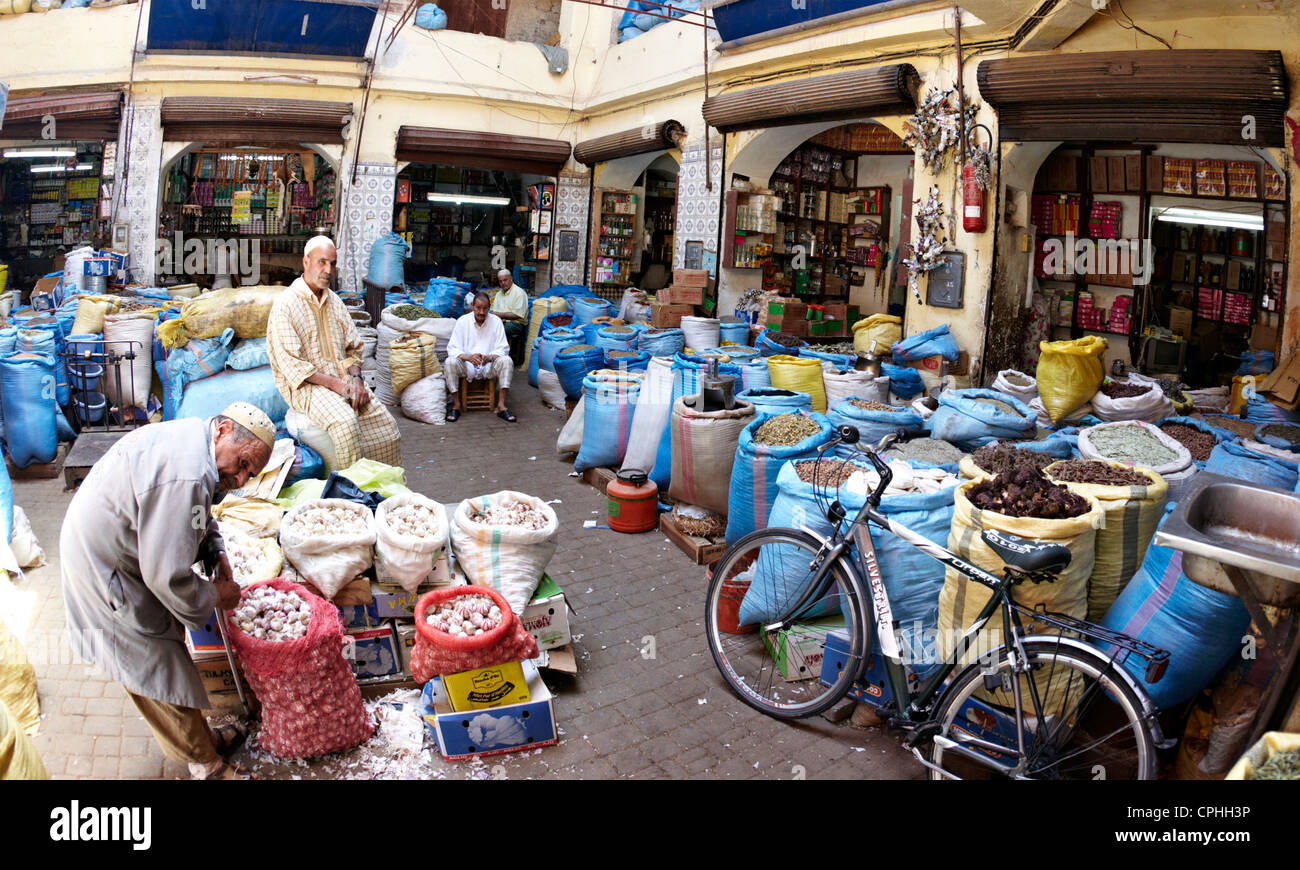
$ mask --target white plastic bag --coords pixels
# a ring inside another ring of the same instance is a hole
[[[449,535],[447,514],[444,506],[417,493],[406,493],[393,496],[380,503],[375,513],[375,527],[376,537],[374,563],[378,582],[397,583],[409,593],[415,593],[421,584],[431,582],[434,568],[439,559],[445,556]],[[399,533],[390,526],[388,516],[393,510],[408,505],[419,505],[430,509],[435,516],[432,533],[424,538]]]
[[[327,598],[331,599],[346,585],[371,566],[376,538],[374,518],[369,509],[363,505],[342,499],[312,499],[297,505],[285,515],[280,527],[280,541],[286,559]],[[365,531],[357,533],[321,532],[307,528],[299,519],[306,510],[321,507],[351,512],[363,520]]]
[[[26,514],[22,507],[15,505],[13,509],[13,529],[10,546],[17,562],[23,569],[39,567],[46,563],[44,551],[39,544]]]
[[[471,584],[492,588],[503,596],[516,614],[520,613],[531,599],[557,546],[558,518],[553,509],[539,498],[509,490],[462,501],[457,507],[451,521],[450,537],[456,560]],[[519,501],[542,514],[545,520],[541,529],[486,524],[473,521],[470,517],[493,506],[506,506]]]
[[[665,433],[671,413],[673,384],[672,360],[668,357],[652,357],[649,361],[635,409],[621,470],[636,469],[649,473],[654,467],[660,442]]]
[[[1153,425],[1140,421],[1124,421],[1093,426],[1080,431],[1077,448],[1082,459],[1100,459],[1132,466],[1136,463],[1119,458],[1102,454],[1093,444],[1092,439],[1098,432],[1120,426],[1137,426],[1143,428],[1170,450],[1175,453],[1177,458],[1166,463],[1150,466],[1155,472],[1164,476],[1174,475],[1185,470],[1193,463],[1190,453],[1185,446]]]
[[[556,446],[557,453],[562,455],[578,452],[581,447],[584,425],[585,395],[578,400],[572,413],[561,430],[557,439]]]
[[[427,376],[411,384],[402,392],[400,401],[403,414],[410,419],[433,425],[444,425],[446,413],[446,383],[444,374],[439,373]]]
[[[541,368],[538,373],[538,386],[542,401],[545,406],[555,410],[564,410],[566,397],[564,391],[559,382],[558,377],[554,372]]]
[[[1092,401],[1095,415],[1104,421],[1113,422],[1132,420],[1154,423],[1174,414],[1173,403],[1165,395],[1159,384],[1139,375],[1132,375],[1126,383],[1135,386],[1147,386],[1147,391],[1139,395],[1125,398],[1110,398],[1100,390],[1093,396]]]
[[[992,384],[991,389],[1008,394],[1027,404],[1038,397],[1037,381],[1034,376],[1012,369],[1000,371]],[[1015,383],[1016,380],[1029,382],[1027,384]]]

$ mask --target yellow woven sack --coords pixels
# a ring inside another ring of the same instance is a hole
[[[1263,765],[1274,755],[1279,753],[1300,751],[1300,733],[1292,733],[1276,731],[1269,731],[1237,761],[1224,778],[1229,781],[1240,781],[1252,779],[1256,770]]]
[[[84,295],[78,297],[76,314],[70,334],[79,335],[102,333],[105,315],[118,313],[121,299],[115,296],[96,296]]]
[[[222,502],[212,507],[212,516],[224,527],[230,527],[250,537],[269,537],[273,539],[277,537],[284,509],[273,502],[227,495]]]
[[[826,413],[826,402],[821,361],[815,358],[804,358],[785,355],[773,355],[768,358],[769,373],[773,388],[805,393],[810,396],[813,412]]]
[[[566,301],[560,297],[545,297],[533,300],[530,317],[528,333],[525,346],[526,351],[525,360],[525,369],[529,365],[533,351],[533,344],[540,333],[541,326],[544,319],[551,314],[566,309]]]
[[[1040,341],[1041,353],[1036,372],[1039,393],[1049,417],[1056,424],[1088,402],[1101,386],[1104,376],[1102,359],[1107,348],[1107,340],[1099,336],[1087,336],[1076,340]]]
[[[879,355],[886,355],[891,353],[892,344],[902,339],[901,318],[886,314],[873,314],[853,324],[854,348],[859,353],[873,353]]]
[[[1105,515],[1104,523],[1096,534],[1094,567],[1089,580],[1087,620],[1099,622],[1140,566],[1164,510],[1168,487],[1164,478],[1149,467],[1139,466],[1130,468],[1120,463],[1107,463],[1111,467],[1143,473],[1153,481],[1150,485],[1116,486],[1057,480],[1053,473],[1059,462],[1045,468],[1045,476],[1086,498],[1092,497],[1098,501]]]
[[[0,706],[7,706],[18,728],[32,736],[37,735],[40,725],[40,712],[35,671],[17,638],[0,620]],[[2,582],[8,583],[7,576],[0,573],[5,578]]]
[[[407,386],[427,376],[443,372],[435,351],[436,336],[424,333],[410,333],[390,342],[389,363],[393,392],[399,396]]]
[[[183,304],[180,319],[189,338],[210,338],[218,336],[227,328],[233,328],[237,339],[258,338],[266,335],[268,317],[273,303],[286,288],[282,286],[249,286],[222,289],[204,294]]]

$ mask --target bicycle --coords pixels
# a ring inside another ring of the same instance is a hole
[[[984,530],[982,538],[1007,566],[1000,579],[879,512],[881,497],[892,481],[892,472],[878,454],[897,438],[890,434],[873,449],[859,446],[880,480],[846,530],[846,512],[838,498],[823,504],[833,533],[826,538],[807,528],[762,528],[738,540],[713,567],[706,607],[707,644],[724,679],[746,704],[773,717],[792,720],[829,710],[859,684],[858,699],[869,660],[874,666],[873,638],[883,659],[883,678],[868,687],[878,691],[880,714],[890,729],[905,734],[905,743],[934,779],[961,779],[980,774],[1016,778],[1155,778],[1157,750],[1175,745],[1164,738],[1150,697],[1123,665],[1131,654],[1146,662],[1144,680],[1155,684],[1164,674],[1170,653],[1135,638],[1062,614],[1016,604],[1011,589],[1022,582],[1053,582],[1072,558],[1065,546],[1035,542],[994,530]],[[922,680],[904,668],[913,657],[903,650],[869,529],[873,524],[992,591],[988,602],[936,671]],[[968,663],[976,641],[997,611],[1001,612],[1004,641]],[[827,615],[844,617],[845,630],[830,632],[821,646],[802,647],[798,634],[824,627]],[[818,454],[813,481],[820,480],[823,456],[838,444],[857,445],[857,428],[843,425]],[[761,618],[741,625],[737,616],[750,604]],[[1022,616],[1044,628],[1027,634]],[[792,679],[801,669],[815,679]]]

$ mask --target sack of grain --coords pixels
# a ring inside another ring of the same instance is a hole
[[[670,422],[671,444],[671,479],[669,494],[674,498],[724,515],[728,508],[731,469],[741,432],[752,420],[755,414],[754,406],[737,400],[734,409],[709,412],[695,409],[695,397],[683,397],[675,402]]]

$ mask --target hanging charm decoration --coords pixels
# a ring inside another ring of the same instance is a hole
[[[959,127],[959,116],[963,114],[955,104],[956,88],[944,90],[931,90],[915,114],[904,122],[906,130],[904,143],[920,152],[923,163],[930,172],[937,175],[944,167],[949,152],[961,141],[962,131]],[[972,102],[966,102],[964,114],[964,126],[968,138],[975,125],[978,105]]]
[[[944,207],[939,198],[939,189],[934,185],[925,201],[915,200],[915,219],[919,230],[915,243],[908,243],[909,255],[902,260],[908,271],[908,285],[919,304],[924,304],[917,282],[918,275],[934,270],[946,262],[944,247],[948,240],[942,235],[944,224]]]

